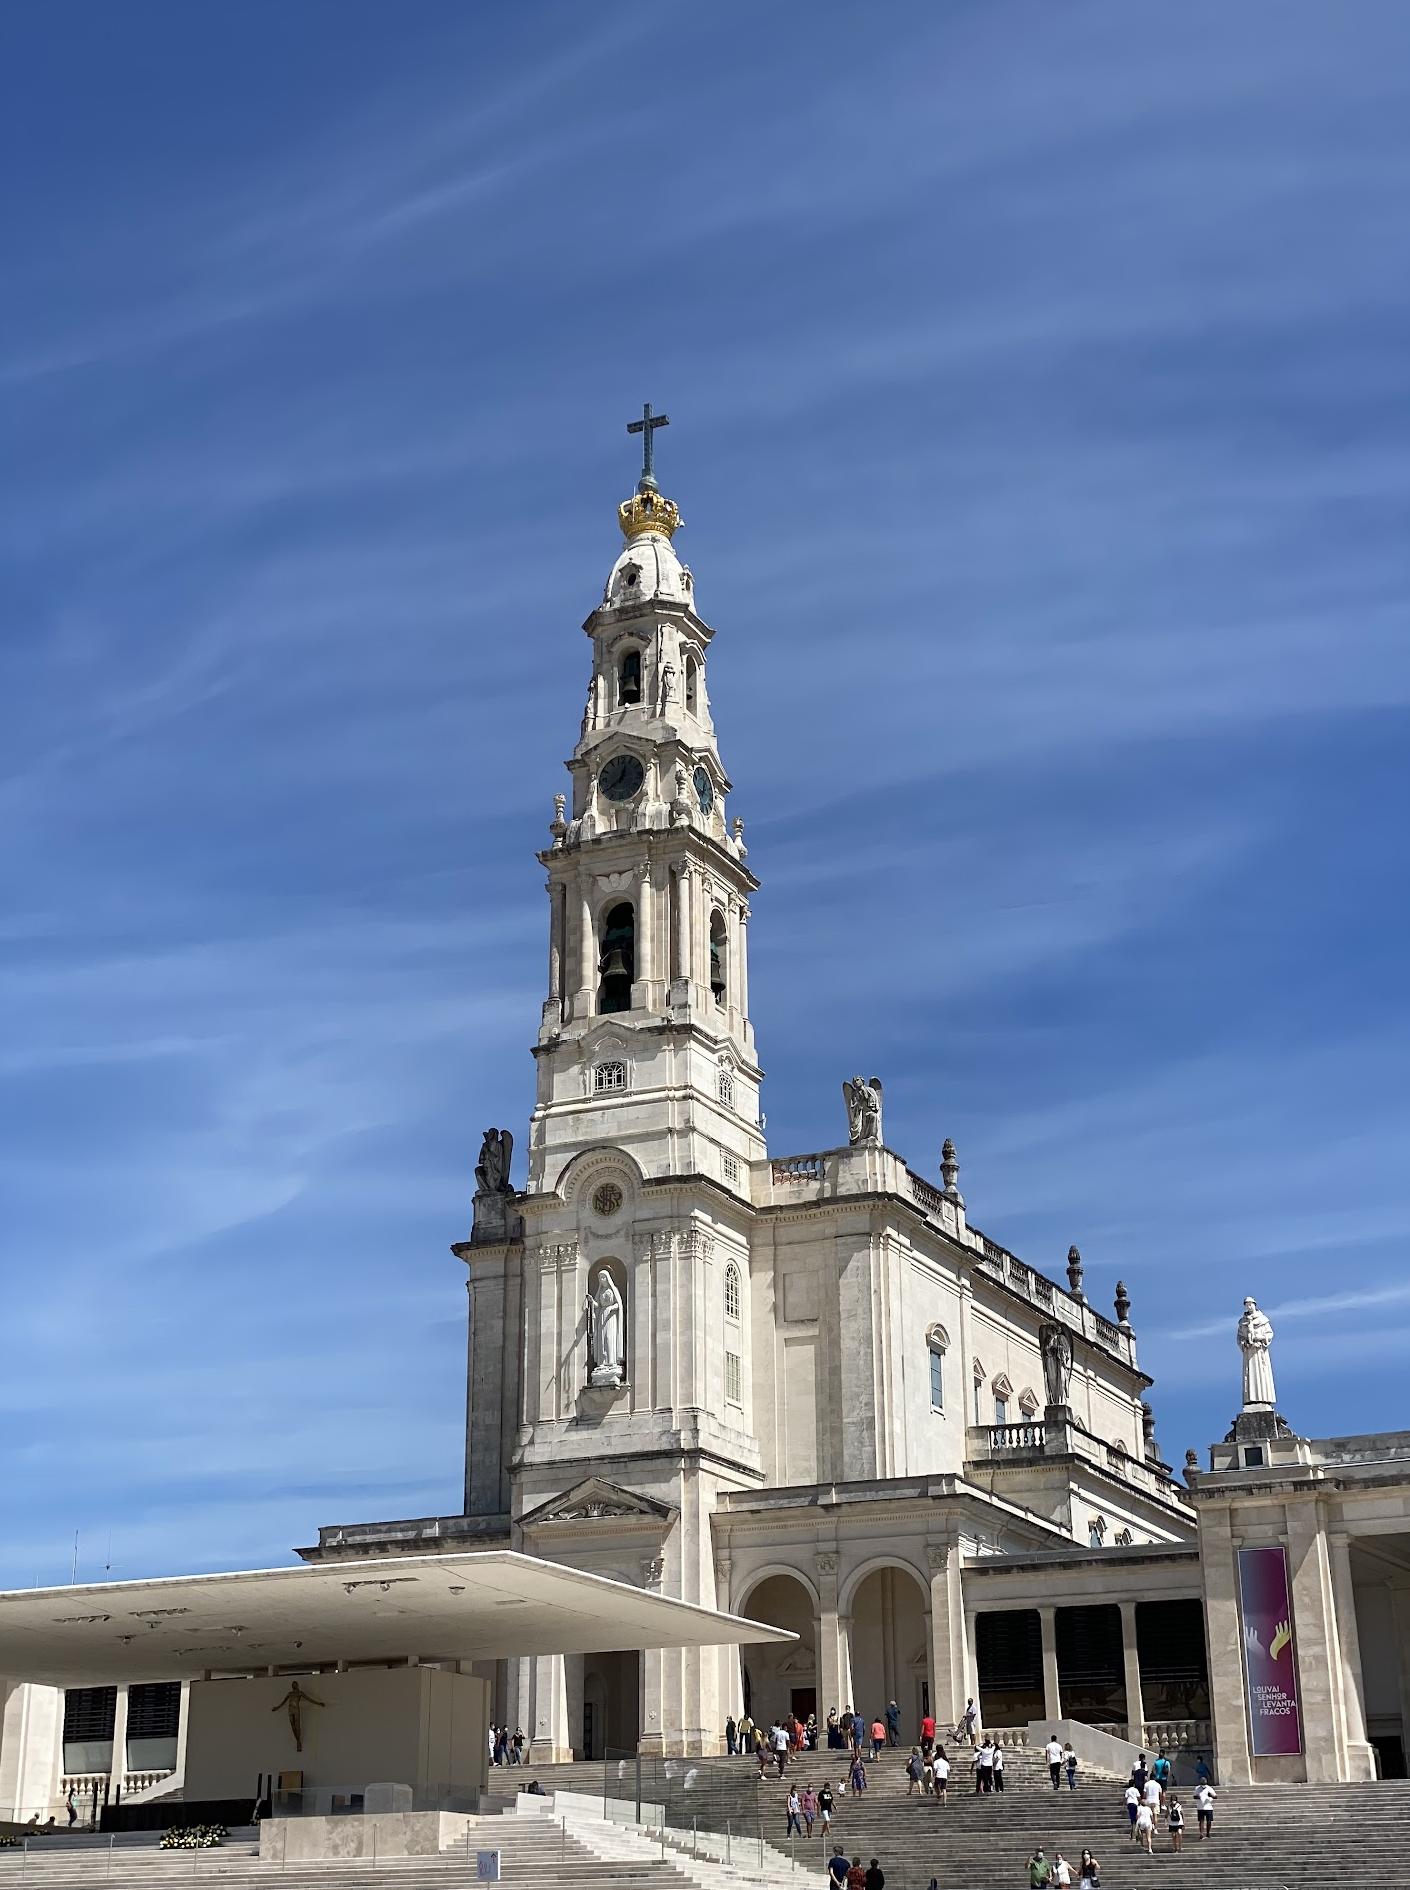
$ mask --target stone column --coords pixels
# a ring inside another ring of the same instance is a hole
[[[562,935],[563,895],[551,879],[548,884],[550,908],[548,978],[548,999],[551,1009],[561,1010],[563,941]]]
[[[711,909],[708,879],[702,871],[695,874],[695,884],[692,911],[692,950],[695,978],[705,996],[709,996],[710,971],[709,948],[709,921]]]
[[[596,943],[590,885],[583,883],[579,889],[579,953],[577,999],[574,1009],[576,1017],[586,1018],[592,1015],[596,981]]]
[[[571,1759],[567,1704],[567,1686],[564,1655],[534,1656],[529,1662],[530,1718],[525,1730],[533,1739],[532,1758],[539,1763],[554,1763]]]
[[[838,1613],[838,1578],[839,1556],[834,1550],[815,1552],[814,1561],[819,1599],[819,1610],[815,1625],[818,1686],[818,1716],[821,1724],[829,1707],[836,1706],[840,1711],[850,1700],[850,1618]]]
[[[693,957],[691,947],[691,870],[688,862],[683,861],[676,870],[676,977],[688,983],[693,974]]]
[[[1139,1746],[1145,1743],[1143,1699],[1139,1656],[1135,1600],[1121,1600],[1120,1604],[1126,1711],[1126,1740]]]
[[[977,1613],[966,1609],[964,1620],[965,1654],[965,1684],[964,1689],[966,1700],[973,1697],[978,1711],[977,1728],[982,1729],[984,1725],[984,1702],[979,1687],[977,1652]]]
[[[188,1678],[181,1683],[176,1760],[175,1769],[178,1776],[184,1780],[187,1758],[191,1682]]]
[[[116,1698],[113,1734],[109,1797],[113,1799],[119,1786],[125,1787],[128,1708],[128,1686],[119,1684],[116,1691]]]
[[[1285,1504],[1286,1529],[1306,1777],[1309,1782],[1337,1780],[1343,1776],[1346,1731],[1326,1535],[1316,1503],[1292,1500]],[[1287,1770],[1270,1759],[1261,1762],[1265,1777],[1287,1776]]]
[[[1211,1715],[1219,1783],[1250,1783],[1252,1776],[1248,1729],[1235,1552],[1228,1508],[1210,1503],[1200,1505],[1199,1524],[1207,1645],[1214,1655],[1210,1662]]]
[[[1345,1777],[1374,1779],[1376,1775],[1374,1754],[1367,1739],[1364,1684],[1354,1590],[1349,1559],[1349,1543],[1346,1531],[1329,1531],[1327,1536],[1332,1586],[1335,1630],[1339,1653],[1339,1679],[1342,1697],[1345,1732]]]
[[[655,975],[655,928],[656,904],[650,861],[646,859],[640,866],[636,924],[636,947],[634,1007],[643,1008],[651,1002],[646,988]]]
[[[926,1545],[926,1554],[930,1573],[929,1638],[931,1711],[940,1729],[957,1725],[966,1701],[964,1617],[957,1545]]]
[[[1055,1631],[1055,1605],[1043,1605],[1038,1608],[1041,1633],[1044,1701],[1044,1718],[1055,1721],[1062,1717]]]
[[[741,901],[737,907],[737,915],[735,950],[735,1002],[741,1021],[748,1020],[748,976],[747,923],[750,915],[748,905]]]

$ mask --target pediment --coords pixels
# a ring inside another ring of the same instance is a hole
[[[545,1524],[592,1522],[650,1524],[663,1529],[671,1526],[678,1513],[675,1508],[636,1492],[626,1490],[601,1477],[591,1477],[544,1503],[521,1518],[521,1526],[531,1529]]]

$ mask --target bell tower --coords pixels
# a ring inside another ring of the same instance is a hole
[[[705,1174],[748,1197],[748,1164],[765,1153],[759,1125],[759,1071],[748,1012],[748,900],[759,884],[746,867],[742,821],[728,817],[729,782],[718,748],[708,700],[708,656],[714,633],[697,612],[693,575],[673,547],[683,519],[675,502],[662,495],[654,474],[654,434],[669,421],[648,406],[628,430],[643,434],[643,470],[634,493],[617,508],[624,546],[609,574],[601,601],[582,625],[591,647],[591,672],[579,738],[567,765],[571,790],[556,797],[551,845],[537,856],[546,869],[549,910],[548,988],[536,1050],[538,1076],[529,1152],[529,1190],[553,1189],[572,1157],[593,1146],[612,1145],[632,1154],[648,1177]]]

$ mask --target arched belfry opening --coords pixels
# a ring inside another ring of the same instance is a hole
[[[630,648],[622,655],[618,668],[618,706],[626,706],[640,703],[642,699],[642,652],[636,648]]]
[[[604,1013],[630,1010],[631,990],[635,974],[635,912],[630,902],[620,902],[608,910],[602,922],[599,967],[598,1011]]]
[[[716,1004],[724,1006],[727,995],[727,968],[728,948],[727,929],[724,914],[716,907],[711,914],[709,933],[710,965],[710,988]]]
[[[685,707],[689,713],[696,714],[698,706],[699,679],[698,674],[699,667],[697,659],[693,653],[687,652],[684,662],[684,687]]]

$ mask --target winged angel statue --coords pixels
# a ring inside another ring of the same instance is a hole
[[[867,1080],[859,1075],[843,1081],[842,1088],[848,1115],[849,1140],[852,1145],[867,1144],[880,1144],[882,1139],[882,1083],[876,1075]]]

